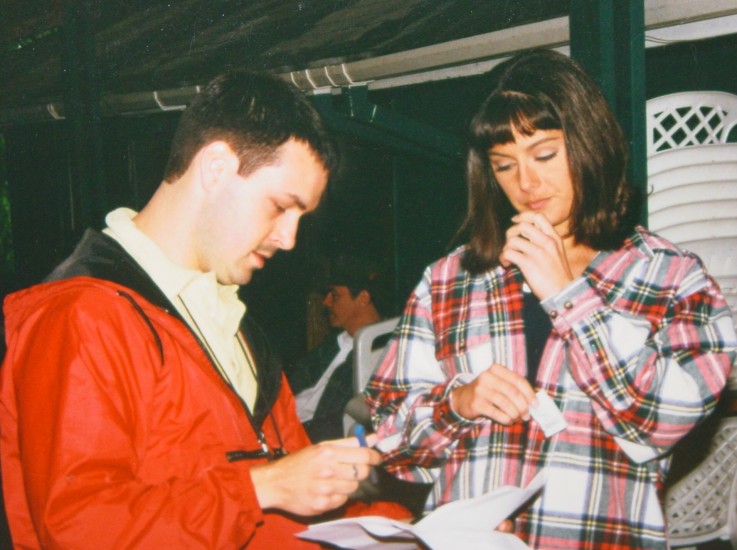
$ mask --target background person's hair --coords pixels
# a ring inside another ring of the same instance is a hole
[[[356,298],[361,291],[367,291],[375,308],[381,317],[385,317],[391,313],[390,289],[386,271],[378,261],[364,256],[341,254],[331,259],[328,269],[328,273],[321,278],[320,283],[323,292],[327,292],[328,286],[345,286],[348,290],[352,299]]]
[[[468,249],[463,259],[464,267],[472,273],[478,273],[496,266],[505,241],[505,234],[516,212],[496,180],[490,166],[489,151],[492,146],[514,141],[512,129],[524,135],[531,135],[537,130],[563,130],[574,194],[571,216],[571,232],[577,243],[585,244],[599,250],[619,248],[634,227],[630,213],[631,191],[626,179],[627,147],[620,128],[598,86],[577,63],[566,56],[550,50],[532,50],[518,55],[494,68],[487,76],[493,87],[472,119],[468,131],[468,152],[466,174],[468,189],[468,205],[467,214],[458,234],[468,237]]]
[[[274,161],[279,147],[291,138],[308,144],[329,174],[337,165],[335,146],[319,115],[304,94],[290,84],[272,75],[238,70],[226,73],[212,80],[183,113],[172,141],[170,154],[164,177],[165,181],[172,182],[185,172],[198,151],[207,144],[219,140],[226,142],[240,158],[239,175],[246,176],[257,169]]]

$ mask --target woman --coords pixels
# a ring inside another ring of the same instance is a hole
[[[697,257],[633,224],[629,204],[631,195],[625,176],[627,146],[600,90],[575,62],[552,51],[526,52],[496,67],[489,75],[494,86],[470,123],[467,173],[470,206],[462,229],[469,242],[428,267],[410,298],[392,344],[366,392],[388,467],[399,478],[435,483],[426,510],[457,499],[476,496],[504,485],[525,485],[542,469],[548,480],[541,494],[516,516],[515,533],[533,548],[665,548],[665,529],[660,500],[670,450],[689,430],[713,411],[736,354],[734,324],[720,291]],[[540,416],[548,400],[553,403],[552,422]]]

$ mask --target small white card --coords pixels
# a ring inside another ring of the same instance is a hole
[[[552,399],[545,391],[541,390],[536,394],[538,406],[530,409],[530,413],[532,417],[540,426],[545,434],[548,438],[558,433],[566,428],[567,424],[561,412],[557,407]]]

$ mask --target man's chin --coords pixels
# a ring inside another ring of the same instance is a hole
[[[254,270],[250,269],[237,274],[228,274],[224,277],[218,277],[218,282],[223,285],[232,285],[243,286],[247,284],[252,280],[253,276]]]

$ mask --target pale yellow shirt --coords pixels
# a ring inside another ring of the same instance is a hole
[[[255,366],[244,341],[239,337],[239,325],[247,307],[237,297],[238,286],[218,284],[214,272],[205,273],[181,267],[172,262],[155,242],[137,228],[132,219],[138,213],[126,208],[118,208],[107,215],[105,233],[116,240],[146,272],[167,297],[207,349],[221,373],[230,383],[252,411],[254,406],[257,390]]]

